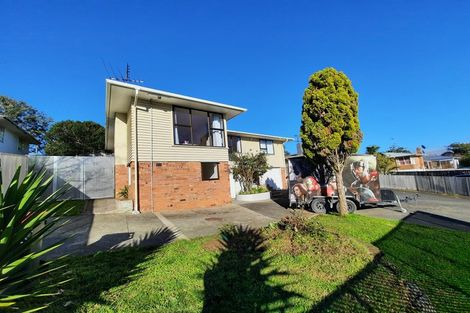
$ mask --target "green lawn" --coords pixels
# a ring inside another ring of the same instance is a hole
[[[220,242],[216,236],[187,241],[177,241],[155,250],[130,249],[84,257],[68,257],[63,262],[67,264],[71,281],[63,286],[64,291],[46,311],[53,312],[197,312],[368,312],[414,312],[426,307],[438,312],[470,312],[470,233],[431,228],[354,215],[343,218],[332,215],[326,215],[304,222],[295,219],[283,227],[272,225],[260,232],[247,229],[225,229]]]
[[[354,282],[347,284],[340,293],[334,295],[331,300],[332,307],[345,303],[351,304],[352,293],[356,299],[352,303],[359,303],[364,300],[366,304],[362,303],[362,307],[366,308],[369,304],[373,309],[380,308],[382,299],[375,290],[382,287],[386,288],[389,281],[378,279],[384,272],[388,272],[397,278],[395,283],[403,285],[406,291],[405,295],[390,296],[393,302],[405,297],[414,303],[431,303],[437,312],[470,312],[470,233],[437,228],[433,228],[405,223],[401,223],[356,215],[352,215],[345,219],[340,219],[335,216],[328,215],[320,217],[321,221],[327,228],[372,244],[380,249],[383,254],[383,258],[362,272]],[[378,302],[374,304],[372,294],[376,295]],[[368,304],[366,298],[372,298]]]

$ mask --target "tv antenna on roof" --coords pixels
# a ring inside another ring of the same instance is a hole
[[[141,80],[131,79],[130,76],[130,68],[129,64],[126,64],[126,68],[125,77],[122,76],[122,74],[120,74],[120,78],[114,77],[110,77],[111,79],[128,83],[142,83],[145,81]]]

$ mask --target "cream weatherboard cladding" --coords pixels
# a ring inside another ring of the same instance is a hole
[[[132,106],[131,106],[128,111],[127,116],[127,139],[128,147],[127,151],[128,159],[128,163],[130,163],[133,159],[133,154],[134,148],[130,148],[134,146],[133,127],[132,119],[133,113],[132,115],[133,110]]]
[[[228,147],[211,147],[184,145],[175,145],[173,136],[173,118],[172,105],[145,101],[139,101],[137,107],[137,141],[138,157],[139,161],[188,161],[209,162],[228,161]],[[131,146],[129,158],[129,162],[133,160],[135,153],[133,121],[133,106],[128,112],[128,126]],[[224,127],[226,131],[226,122],[224,116]],[[227,142],[227,134],[225,130],[225,142]]]
[[[279,141],[273,141],[273,145],[274,153],[273,155],[266,155],[269,166],[274,167],[285,167],[285,162],[284,147],[283,142]],[[259,139],[257,138],[241,137],[241,149],[242,153],[246,153],[250,152],[255,153],[260,153],[260,146]]]
[[[126,113],[116,113],[115,118],[115,138],[120,138],[115,143],[114,151],[115,159],[115,164],[127,164],[128,160],[128,146],[129,148],[128,141],[129,139],[128,134],[127,123],[128,118]]]

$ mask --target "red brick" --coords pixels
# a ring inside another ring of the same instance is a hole
[[[203,181],[201,175],[201,163],[199,162],[154,162],[153,168],[151,162],[139,162],[138,170],[139,188],[139,206],[141,211],[187,210],[196,208],[211,207],[227,204],[231,202],[230,192],[229,171],[229,166],[227,162],[219,162],[219,180],[209,181]],[[132,181],[129,194],[133,200],[134,186]],[[131,177],[134,181],[134,163],[131,163],[131,169],[132,173]],[[127,168],[126,170],[126,183],[127,181]],[[156,167],[156,163],[161,165]]]

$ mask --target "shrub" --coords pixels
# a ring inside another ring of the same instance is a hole
[[[248,194],[252,194],[253,185],[258,182],[260,177],[265,173],[266,173],[269,167],[267,162],[266,155],[263,153],[254,154],[250,153],[243,154],[235,153],[231,155],[231,159],[233,160],[234,164],[232,168],[232,172],[235,180],[239,181],[242,186],[242,191]]]
[[[320,242],[327,238],[327,232],[321,224],[316,219],[307,217],[300,211],[296,211],[280,220],[278,224],[279,229],[282,231],[279,235],[283,236],[288,239],[289,244],[287,252],[294,256],[298,255],[310,249],[314,248],[316,242]]]
[[[45,192],[52,181],[52,177],[46,179],[45,172],[29,172],[21,183],[19,166],[4,194],[0,191],[0,310],[9,308],[19,310],[16,306],[18,300],[36,297],[42,297],[50,294],[50,290],[58,284],[51,282],[48,274],[61,268],[52,261],[39,264],[39,259],[47,253],[60,246],[63,242],[58,242],[50,246],[40,247],[41,240],[61,226],[56,221],[68,210],[74,209],[65,206],[66,201],[59,201],[59,197],[64,193],[63,189],[45,198]]]
[[[129,187],[128,185],[124,185],[118,193],[118,196],[122,199],[128,199],[129,195]]]
[[[267,192],[269,191],[266,187],[262,186],[257,186],[255,187],[251,187],[253,188],[249,191],[243,192],[245,191],[240,192],[241,195],[251,194],[255,194]]]

